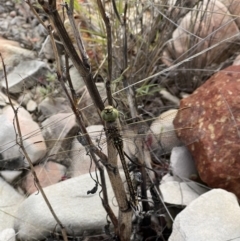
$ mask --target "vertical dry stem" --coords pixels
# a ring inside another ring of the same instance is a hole
[[[56,31],[59,36],[61,41],[63,44],[67,54],[71,59],[74,65],[77,69],[83,78],[87,88],[94,103],[97,108],[99,114],[103,110],[104,106],[96,87],[93,81],[90,66],[81,59],[78,55],[65,29],[58,13],[56,9],[56,0],[48,0],[48,2],[42,0],[38,0],[54,25]],[[129,205],[126,194],[119,172],[117,164],[117,155],[116,150],[111,143],[108,142],[108,155],[109,164],[115,168],[116,168],[116,174],[111,168],[107,168],[107,171],[120,209],[119,218],[118,222],[112,217],[113,224],[118,224],[117,233],[121,241],[129,241],[131,236],[131,227],[132,211]],[[58,65],[57,75],[60,82],[70,102],[73,111],[75,115],[81,130],[84,135],[86,133],[86,129],[82,124],[80,111],[76,108],[74,102],[69,95],[67,91],[62,77],[61,70],[60,66]],[[91,149],[88,151],[95,152],[101,159],[106,161],[105,155],[98,150],[92,143],[88,135],[85,135]]]
[[[118,223],[116,218],[111,208],[108,203],[107,192],[105,181],[104,171],[102,167],[96,159],[94,154],[100,155],[103,161],[105,158],[107,163],[107,159],[103,153],[98,150],[93,144],[91,140],[83,123],[83,120],[81,112],[75,106],[75,102],[76,104],[77,100],[73,98],[77,96],[73,88],[72,91],[73,100],[70,96],[66,87],[64,83],[58,54],[56,45],[52,34],[51,27],[50,25],[49,28],[49,33],[56,61],[57,67],[57,76],[60,83],[70,103],[72,109],[75,115],[81,131],[85,137],[86,139],[90,155],[91,155],[96,166],[100,172],[101,182],[102,180],[103,196],[103,205],[111,220],[115,228],[116,229],[117,229]]]
[[[106,84],[106,90],[108,102],[109,105],[113,106],[113,101],[111,88],[112,74],[112,39],[111,26],[109,20],[109,19],[106,14],[101,0],[97,0],[98,7],[105,24],[107,36],[107,51],[108,57],[107,55],[108,63],[108,74]]]
[[[9,102],[13,110],[15,117],[14,126],[16,122],[17,129],[16,127],[15,129],[17,130],[16,137],[16,142],[20,147],[23,152],[26,159],[27,160],[31,170],[31,172],[33,176],[37,186],[41,194],[51,213],[59,226],[60,226],[64,241],[68,241],[66,230],[54,211],[41,185],[34,169],[34,167],[30,158],[24,146],[21,131],[18,115],[18,109],[15,109],[10,97],[9,92],[8,84],[5,66],[1,53],[0,56],[1,59],[4,72],[4,75],[6,83],[6,88],[8,96]]]
[[[129,205],[129,204],[122,180],[120,176],[118,167],[117,162],[117,154],[118,156],[117,150],[114,146],[112,142],[112,140],[107,140],[108,148],[108,154],[109,164],[117,169],[113,171],[112,171],[108,169],[107,170],[111,184],[119,206],[119,218],[118,235],[121,241],[129,241],[131,236],[132,226],[132,211]],[[106,128],[108,128],[108,123],[106,123]]]

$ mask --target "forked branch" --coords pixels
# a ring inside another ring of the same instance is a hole
[[[70,58],[72,60],[73,64],[78,71],[82,77],[85,83],[90,95],[97,110],[100,117],[100,113],[104,108],[103,102],[98,91],[93,79],[90,66],[84,62],[82,60],[79,56],[71,41],[71,40],[65,28],[58,12],[56,8],[56,0],[48,0],[48,2],[47,2],[43,0],[38,0],[39,4],[42,6],[44,11],[46,12],[54,26],[55,29],[62,43],[67,54]]]

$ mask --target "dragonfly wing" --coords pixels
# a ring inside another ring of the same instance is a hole
[[[73,141],[70,155],[71,163],[69,170],[68,175],[72,177],[78,176],[95,170],[95,165],[93,161],[91,161],[91,159],[90,155],[87,155],[87,151],[85,147],[78,141],[76,137],[75,137]],[[93,143],[97,146],[99,145],[104,153],[104,154],[108,154],[107,153],[106,145],[102,145],[102,142],[106,140],[105,134],[103,130],[103,126],[101,125],[94,125],[86,128],[88,132]],[[93,165],[90,167],[91,163]]]
[[[70,156],[71,160],[71,164],[70,166],[68,175],[72,177],[78,176],[82,174],[88,173],[90,171],[94,171],[95,169],[95,165],[93,161],[91,161],[91,159],[90,155],[87,155],[87,151],[85,147],[78,141],[76,137],[75,137],[72,144],[71,152]],[[106,142],[106,136],[104,131],[104,127],[101,125],[93,125],[86,128],[93,143],[96,147],[99,147],[102,152],[107,156],[108,154]],[[118,157],[118,167],[122,167],[121,162],[119,156]],[[96,160],[99,160],[98,156]],[[92,165],[91,167],[89,166]]]

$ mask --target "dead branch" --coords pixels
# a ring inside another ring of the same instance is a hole
[[[113,101],[111,88],[112,74],[112,38],[111,27],[108,16],[107,16],[105,11],[101,0],[97,0],[98,7],[105,24],[107,36],[107,46],[108,70],[108,74],[107,78],[108,78],[105,85],[106,86],[106,90],[108,102],[109,105],[113,106]]]
[[[68,34],[63,24],[58,12],[56,8],[56,0],[48,0],[48,2],[47,2],[43,0],[38,0],[39,3],[50,19],[53,24],[58,35],[62,43],[67,54],[70,58],[72,60],[73,64],[79,72],[83,79],[85,83],[91,97],[98,112],[98,113],[100,117],[100,113],[104,108],[103,102],[100,96],[96,86],[93,80],[93,79],[90,66],[82,61],[74,47]]]

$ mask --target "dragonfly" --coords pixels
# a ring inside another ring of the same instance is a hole
[[[130,194],[131,201],[135,207],[136,205],[137,207],[137,200],[136,193],[134,189],[130,174],[128,170],[127,163],[125,159],[125,156],[123,148],[123,142],[117,125],[117,121],[119,114],[118,110],[112,106],[106,106],[102,112],[101,115],[104,121],[108,123],[107,128],[105,129],[107,137],[108,139],[113,141],[113,144],[117,150],[118,153],[120,158],[125,175]]]
[[[180,111],[185,111],[183,110],[172,110],[165,114],[165,116],[154,119],[150,128],[146,133],[138,134],[132,133],[133,125],[122,125],[118,132],[115,130],[115,122],[119,119],[120,113],[112,107],[106,107],[102,113],[103,119],[114,129],[106,129],[106,137],[104,137],[103,126],[98,126],[98,130],[93,131],[91,127],[88,127],[89,134],[95,144],[104,151],[106,141],[109,137],[114,145],[118,153],[119,163],[121,162],[126,179],[126,183],[129,191],[129,201],[131,205],[135,207],[141,200],[137,194],[137,189],[134,185],[133,179],[128,167],[129,160],[126,159],[125,152],[131,152],[133,157],[138,154],[138,148],[135,143],[138,139],[146,141],[149,148],[149,153],[153,152],[152,149],[161,149],[161,153],[164,154],[169,153],[175,144],[168,148],[164,142],[175,135],[174,127],[171,127],[170,124],[176,114]],[[73,136],[63,137],[62,134],[63,130],[71,118],[75,117],[71,114],[66,114],[66,118],[57,119],[42,126],[42,128],[46,132],[49,128],[51,133],[58,131],[57,136],[48,137],[45,141],[47,146],[49,147],[48,153],[43,161],[47,158],[55,159],[57,161],[63,155],[69,156],[70,162],[70,167],[66,174],[67,177],[73,177],[75,172],[72,168],[76,164],[77,170],[82,169],[81,165],[85,157],[89,159],[85,161],[86,167],[86,173],[89,172],[90,159],[86,152],[85,147],[78,148],[81,146],[77,138],[76,131]],[[30,139],[34,136],[40,135],[42,131],[39,130],[23,136],[23,139]],[[72,147],[68,145],[64,148],[56,148],[58,145],[62,147],[62,142],[71,143]],[[136,125],[138,130],[145,125],[145,122],[138,122]],[[12,151],[15,144],[15,140],[12,140],[12,149],[9,145],[7,152]],[[127,150],[131,145],[134,150]],[[59,151],[57,152],[53,152],[53,147]],[[89,182],[89,190],[93,185]],[[138,205],[141,210],[141,203]],[[153,129],[157,128],[158,132]],[[47,177],[51,177],[49,173]],[[93,172],[94,168],[92,168]]]
[[[133,187],[131,178],[129,174],[128,167],[129,160],[125,154],[127,154],[133,162],[138,155],[139,149],[136,144],[138,140],[144,141],[146,150],[153,156],[156,157],[153,159],[159,163],[159,167],[164,167],[164,173],[167,173],[169,170],[165,160],[161,161],[158,154],[163,155],[170,153],[172,148],[182,144],[176,137],[175,130],[171,123],[174,117],[179,111],[186,111],[184,110],[171,110],[155,119],[147,120],[152,122],[151,127],[145,132],[140,134],[135,132],[133,126],[131,124],[121,125],[121,126],[116,133],[115,129],[107,131],[107,135],[105,138],[104,133],[103,126],[100,125],[87,127],[89,134],[95,145],[107,155],[107,149],[106,142],[107,138],[111,138],[117,151],[119,159],[119,163],[121,163],[126,177],[131,199],[134,204],[137,201],[135,188]],[[45,137],[45,142],[48,148],[46,156],[40,161],[51,160],[55,162],[60,162],[68,167],[63,179],[69,178],[93,171],[95,169],[94,165],[91,167],[91,158],[87,155],[85,147],[81,145],[77,139],[77,133],[66,136],[63,135],[63,130],[71,118],[74,119],[74,115],[70,113],[60,119],[56,119],[43,125],[42,128],[32,132],[24,134],[22,138],[30,143],[30,139],[34,139],[32,143],[27,145],[26,150],[31,149],[31,145],[39,145],[41,141],[35,141],[35,138],[45,132],[49,132]],[[0,170],[9,170],[7,163],[9,162],[9,158],[6,158],[8,153],[16,154],[13,161],[18,159],[19,151],[12,151],[14,150],[18,150],[15,139],[12,140],[0,147],[0,151],[2,156]],[[114,108],[112,111],[112,107],[109,107],[104,110],[103,114],[107,122],[114,126],[115,118],[119,120],[120,113],[116,114]],[[134,124],[138,130],[147,124],[143,120]],[[15,171],[23,168],[13,165]],[[52,136],[48,136],[50,132]],[[57,134],[53,137],[53,133]],[[108,118],[113,114],[113,117]],[[173,141],[168,140],[173,139]]]

